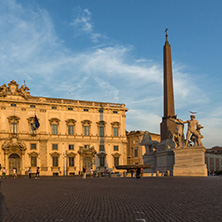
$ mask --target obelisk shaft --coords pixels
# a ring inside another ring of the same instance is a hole
[[[172,69],[171,52],[171,48],[169,42],[166,40],[164,47],[164,118],[176,116],[175,115],[174,104],[174,100],[173,83]]]
[[[172,139],[174,132],[175,134],[176,124],[169,118],[176,118],[175,116],[174,101],[173,82],[172,67],[171,52],[171,48],[167,38],[168,36],[166,33],[166,41],[163,50],[163,61],[164,59],[163,66],[164,66],[163,71],[163,75],[164,75],[163,79],[164,83],[163,82],[164,90],[164,114],[163,119],[161,125],[161,140],[170,139]]]

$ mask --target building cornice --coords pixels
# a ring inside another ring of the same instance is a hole
[[[30,89],[24,84],[19,89],[19,85],[15,82],[17,81],[12,80],[8,85],[4,84],[0,87],[0,102],[9,102],[22,103],[40,105],[45,105],[49,106],[49,105],[73,107],[82,108],[86,108],[102,110],[110,110],[123,111],[127,112],[128,110],[129,109],[125,108],[125,104],[113,103],[102,102],[90,101],[76,100],[55,98],[43,97],[31,96],[29,91]]]

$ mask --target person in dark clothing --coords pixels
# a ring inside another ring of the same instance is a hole
[[[136,178],[139,179],[140,177],[140,169],[139,167],[136,171]]]
[[[37,168],[36,175],[35,179],[39,179],[40,174],[39,176],[40,173],[40,170],[38,166]]]

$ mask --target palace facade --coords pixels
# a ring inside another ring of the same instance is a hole
[[[116,172],[115,165],[127,165],[127,141],[125,125],[126,112],[129,110],[123,104],[83,101],[75,100],[50,98],[31,96],[29,92],[29,88],[25,85],[20,86],[13,80],[8,85],[4,84],[0,88],[0,158],[1,168],[5,167],[8,175],[12,174],[12,169],[15,167],[20,175],[25,175],[30,166],[35,173],[38,166],[42,175],[76,175],[81,171],[84,165],[87,169],[87,174],[91,168],[101,173],[106,169]],[[39,128],[35,129],[36,118],[40,124]]]
[[[222,170],[222,147],[214,147],[210,149],[208,149],[206,150],[205,157],[205,161],[207,165],[208,171],[209,173],[213,174],[213,172],[217,171]]]

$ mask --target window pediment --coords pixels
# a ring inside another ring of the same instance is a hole
[[[75,125],[76,121],[77,120],[72,119],[68,119],[65,121],[67,125]]]
[[[33,123],[35,119],[35,117],[31,117],[27,118],[29,124]]]
[[[80,122],[84,125],[90,125],[92,122],[89,120],[84,120]]]
[[[105,126],[107,123],[104,121],[99,121],[95,123],[99,126]]]
[[[53,152],[49,154],[53,157],[59,157],[61,154],[57,152]]]
[[[112,156],[115,157],[120,157],[122,155],[120,154],[116,152],[117,153],[113,153]]]
[[[28,123],[31,124],[35,121],[35,117],[31,117],[27,118]],[[37,117],[38,121],[40,120],[38,119]]]
[[[31,152],[27,154],[30,156],[36,156],[36,157],[40,154],[34,151]]]
[[[100,157],[105,157],[107,154],[103,151],[99,151],[101,152],[97,153],[97,156]]]
[[[59,124],[60,120],[57,118],[53,118],[49,119],[50,124]]]
[[[113,122],[110,124],[114,127],[119,127],[120,125],[120,123],[118,122]]]
[[[20,119],[19,117],[15,116],[9,116],[8,119],[9,123],[14,122],[14,123],[18,123]]]
[[[75,157],[77,154],[73,152],[69,152],[67,155],[67,157]]]

